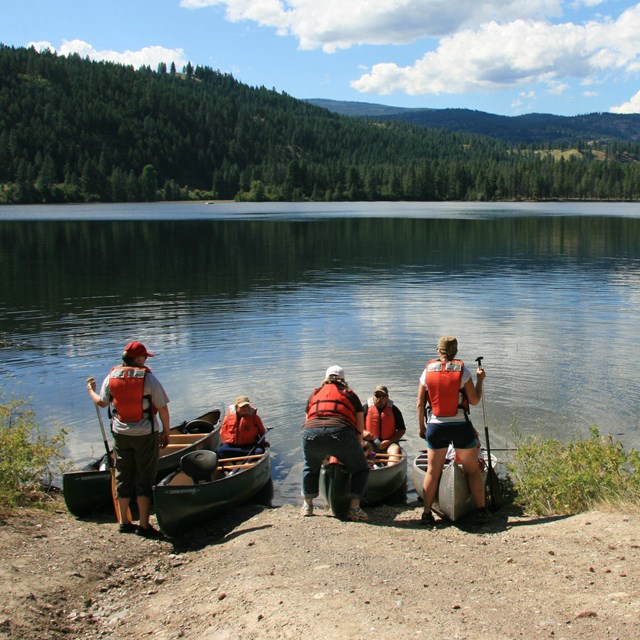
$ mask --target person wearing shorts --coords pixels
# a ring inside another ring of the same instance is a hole
[[[428,362],[421,376],[418,389],[417,409],[420,438],[426,438],[427,448],[427,467],[423,489],[423,499],[424,509],[420,521],[427,526],[433,527],[436,522],[430,509],[436,496],[449,445],[453,446],[467,475],[470,491],[475,500],[481,520],[490,515],[486,507],[481,471],[477,461],[478,435],[468,417],[468,405],[478,405],[482,397],[483,381],[486,375],[481,366],[476,370],[477,380],[474,386],[471,373],[461,361],[455,359],[458,349],[457,338],[450,336],[445,336],[439,339],[437,346],[437,358]]]
[[[122,356],[122,365],[114,367],[104,380],[98,394],[93,378],[87,384],[89,395],[98,407],[110,407],[111,429],[113,435],[116,473],[116,490],[121,520],[119,529],[121,533],[133,533],[150,538],[159,537],[161,533],[149,523],[152,492],[158,467],[159,449],[169,443],[170,426],[169,399],[162,385],[145,364],[148,357],[153,357],[142,342],[132,341],[125,346]],[[139,523],[136,527],[130,520],[129,503],[135,497],[139,513]],[[156,417],[160,418],[160,425]]]

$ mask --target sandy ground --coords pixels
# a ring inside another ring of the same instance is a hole
[[[324,511],[305,519],[292,504],[269,509],[249,505],[180,539],[155,541],[118,533],[113,521],[79,521],[68,514],[61,503],[55,511],[19,510],[0,518],[0,638],[43,640],[64,638],[177,639],[375,638],[504,639],[523,638],[640,639],[640,516],[597,511],[572,517],[537,519],[500,514],[488,525],[441,523],[433,532],[418,525],[421,506],[416,502],[403,506],[370,508],[370,523],[343,523]]]

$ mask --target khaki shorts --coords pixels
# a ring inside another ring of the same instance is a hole
[[[135,496],[144,497],[151,497],[158,467],[159,449],[159,432],[142,436],[132,436],[120,434],[114,434],[114,449],[116,457],[116,481],[117,497],[122,498],[131,498]]]

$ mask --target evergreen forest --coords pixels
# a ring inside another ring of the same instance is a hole
[[[210,67],[186,65],[183,70],[161,63],[157,69],[133,67],[0,45],[0,203],[116,202],[173,200],[320,201],[398,200],[421,201],[472,200],[480,201],[569,199],[634,201],[640,198],[640,143],[624,139],[576,140],[576,144],[514,144],[494,137],[423,126],[409,122],[347,117],[265,87],[250,87]]]

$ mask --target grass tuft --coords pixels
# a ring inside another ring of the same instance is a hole
[[[66,430],[58,429],[50,435],[41,429],[30,406],[24,400],[14,400],[0,405],[0,506],[7,507],[41,503],[46,500],[52,484],[56,462],[62,461],[62,452],[66,439]]]
[[[566,442],[555,439],[527,438],[519,443],[513,459],[507,466],[509,477],[514,489],[514,504],[527,513],[534,515],[570,515],[598,508],[622,508],[626,511],[640,510],[640,453],[633,449],[628,452],[611,435],[601,436],[597,427],[592,426],[588,438]]]

